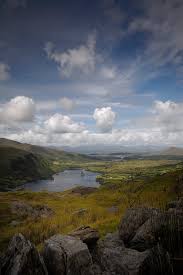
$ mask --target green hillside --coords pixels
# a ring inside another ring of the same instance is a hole
[[[30,153],[38,155],[40,155],[43,157],[47,157],[50,159],[56,159],[56,158],[64,160],[80,160],[89,159],[87,156],[75,153],[69,153],[59,149],[55,149],[47,147],[40,146],[17,142],[12,140],[9,140],[4,138],[0,138],[0,148],[5,147],[5,148],[10,147],[17,149],[23,150]]]
[[[77,154],[68,153],[60,150],[51,149],[46,147],[36,146],[28,144],[24,144],[10,140],[2,138],[0,140],[0,191],[5,191],[10,189],[15,188],[26,182],[33,181],[41,179],[45,179],[51,177],[54,173],[64,169],[66,161],[80,161],[89,160],[89,158],[85,156]]]

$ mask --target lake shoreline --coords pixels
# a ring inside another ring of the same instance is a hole
[[[53,174],[51,178],[38,180],[22,184],[16,188],[8,191],[10,192],[23,191],[42,192],[40,191],[55,192],[60,192],[72,189],[78,186],[93,187],[97,187],[97,189],[100,185],[100,184],[96,179],[99,174],[100,176],[100,173],[93,172],[83,169],[79,168],[76,168],[72,169],[66,169],[57,173]],[[40,189],[38,188],[39,184],[42,188]],[[57,190],[52,190],[54,189],[54,185],[55,183],[55,189]]]

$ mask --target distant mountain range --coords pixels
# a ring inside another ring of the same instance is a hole
[[[155,146],[144,145],[138,146],[130,146],[110,145],[99,145],[87,146],[83,145],[85,146],[71,147],[66,147],[68,146],[63,147],[64,150],[68,152],[75,152],[85,154],[105,155],[134,154],[144,155],[144,156],[148,155],[152,155],[179,156],[183,156],[183,148],[179,147],[177,147]]]
[[[161,155],[172,156],[183,156],[183,148],[177,147],[170,147],[160,152]]]
[[[121,154],[130,153],[134,154],[138,153],[142,154],[143,153],[147,153],[160,152],[160,151],[165,149],[167,147],[163,146],[154,146],[144,145],[138,146],[134,145],[129,146],[117,145],[103,145],[99,144],[101,145],[83,145],[75,147],[64,146],[63,149],[64,150],[68,152],[75,152],[85,154],[109,154]]]

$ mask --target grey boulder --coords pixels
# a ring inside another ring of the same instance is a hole
[[[0,274],[5,275],[33,275],[31,274],[38,275],[44,275],[48,274],[44,263],[38,252],[34,246],[27,240],[25,238],[22,234],[16,234],[12,239],[9,244],[7,251],[1,259],[0,268]]]
[[[71,236],[61,235],[55,235],[46,241],[43,253],[44,260],[48,270],[49,274],[56,275],[93,275],[92,266],[92,259],[88,249],[87,245],[80,240]]]
[[[122,240],[126,243],[127,243],[133,238],[140,226],[146,222],[151,216],[158,212],[158,210],[153,208],[131,208],[126,211],[126,212],[120,223],[119,228],[119,235]]]
[[[159,243],[169,252],[174,256],[182,255],[183,239],[183,216],[176,214],[168,212],[162,212],[152,217],[145,222],[137,231],[130,243],[130,247],[138,250],[143,251],[149,248],[158,243]]]
[[[126,248],[125,247],[122,240],[119,239],[117,234],[108,234],[104,240],[100,240],[94,253],[93,257],[95,265],[101,268],[97,270],[97,274],[108,275],[153,275],[173,275],[172,270],[168,253],[161,247],[157,246],[152,249],[142,252],[137,251],[132,249]]]

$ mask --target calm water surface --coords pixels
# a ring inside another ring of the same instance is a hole
[[[62,191],[73,188],[73,187],[77,186],[94,187],[98,187],[99,185],[96,181],[96,176],[100,174],[92,172],[91,172],[83,170],[77,169],[79,170],[66,170],[63,172],[58,173],[53,176],[53,180],[49,179],[50,180],[42,180],[25,184],[23,189],[25,190],[36,191],[44,191],[42,190],[57,192]]]

